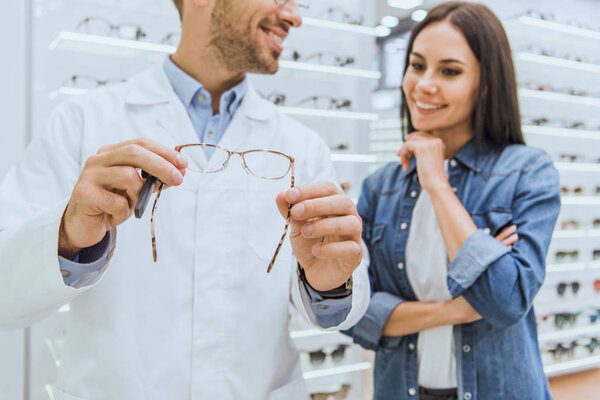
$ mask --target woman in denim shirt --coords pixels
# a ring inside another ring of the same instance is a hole
[[[358,205],[371,260],[369,271],[373,294],[366,316],[348,333],[363,347],[376,351],[375,374],[375,399],[386,400],[440,399],[489,400],[534,400],[551,398],[541,361],[532,302],[544,280],[546,255],[560,207],[559,178],[550,158],[541,150],[525,146],[521,130],[515,75],[508,40],[499,20],[487,7],[478,4],[450,2],[437,6],[413,30],[408,44],[402,89],[405,142],[398,154],[401,162],[387,165],[366,179]]]

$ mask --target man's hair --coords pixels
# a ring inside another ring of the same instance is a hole
[[[461,31],[480,65],[480,82],[479,91],[473,114],[474,137],[477,145],[486,139],[498,147],[503,147],[510,144],[525,144],[520,125],[520,118],[516,80],[511,51],[508,39],[501,23],[495,14],[483,4],[460,2],[446,2],[437,6],[430,11],[425,19],[413,28],[406,51],[404,74],[406,74],[414,42],[419,33],[429,24],[440,21],[448,21]],[[401,115],[403,122],[403,137],[415,130],[412,123],[405,96],[402,91]]]
[[[183,0],[173,0],[173,2],[180,16],[180,20],[182,18],[183,4]]]

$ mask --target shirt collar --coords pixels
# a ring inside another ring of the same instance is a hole
[[[205,91],[202,84],[178,67],[169,57],[165,58],[163,65],[164,70],[172,86],[174,91],[185,106],[190,105],[199,91]],[[238,85],[227,91],[221,96],[220,105],[220,112],[226,112],[232,114],[238,109],[247,91],[248,86],[247,81],[247,76]],[[209,93],[205,93],[208,100],[210,96]]]

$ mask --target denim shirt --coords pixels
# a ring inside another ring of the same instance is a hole
[[[485,142],[477,152],[474,141],[470,141],[449,162],[449,182],[479,230],[470,235],[449,266],[447,284],[453,298],[463,296],[484,319],[473,323],[453,326],[459,399],[471,400],[552,399],[543,370],[537,336],[536,320],[532,303],[545,278],[545,259],[560,207],[559,177],[550,157],[541,150],[521,145],[512,145],[499,150]],[[406,173],[398,163],[391,163],[375,172],[365,180],[358,206],[364,225],[363,237],[368,247],[371,260],[369,273],[372,289],[372,298],[366,314],[361,321],[346,333],[352,336],[355,342],[376,352],[374,375],[375,388],[374,399],[387,400],[413,400],[418,398],[417,347],[418,334],[394,337],[382,337],[382,330],[394,308],[404,301],[417,301],[404,268],[406,244],[414,206],[420,192],[415,159]],[[494,238],[508,223],[517,225],[519,240],[510,249]]]

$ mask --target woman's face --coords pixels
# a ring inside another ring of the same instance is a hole
[[[422,30],[415,39],[402,86],[407,102],[414,128],[421,131],[437,132],[461,130],[463,134],[468,132],[472,137],[472,114],[477,98],[480,77],[479,64],[461,31],[447,21],[440,21],[429,25]]]

